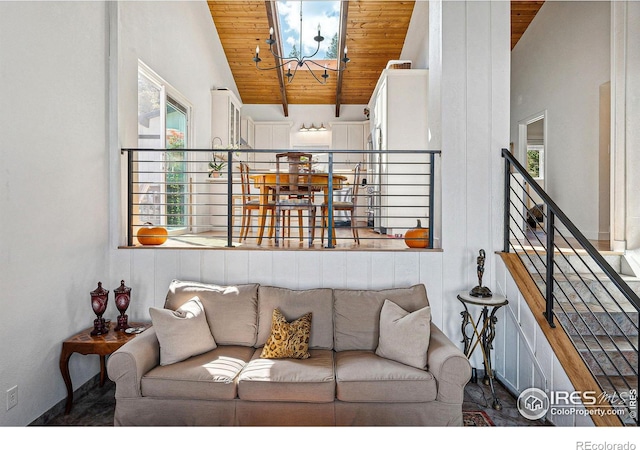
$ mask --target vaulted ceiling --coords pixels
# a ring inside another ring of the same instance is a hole
[[[511,1],[511,49],[513,49],[520,39],[544,3],[544,1]]]
[[[288,83],[281,70],[257,70],[254,61],[256,44],[265,49],[261,54],[264,66],[273,66],[274,62],[268,53],[265,41],[270,27],[277,28],[278,24],[275,0],[209,0],[208,5],[243,103],[250,104],[281,104],[287,117],[289,104],[335,104],[337,118],[342,104],[367,104],[382,71],[390,60],[399,60],[405,40],[415,1],[395,0],[356,0],[342,1],[342,18],[343,28],[340,33],[339,54],[347,44],[350,62],[347,70],[339,73],[331,72],[326,84],[320,85],[307,71],[299,71],[293,83]],[[512,49],[541,6],[544,1],[512,1]]]

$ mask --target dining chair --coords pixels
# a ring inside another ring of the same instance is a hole
[[[291,211],[298,210],[298,217],[299,239],[303,243],[303,217],[302,213],[305,209],[308,213],[309,239],[309,246],[312,247],[315,233],[315,224],[316,206],[314,202],[314,192],[312,186],[312,154],[296,152],[276,153],[275,217],[275,245],[279,246],[280,219],[283,219],[283,242],[285,237],[285,230],[290,234],[290,217]],[[288,170],[283,171],[284,162],[288,163]],[[285,227],[285,219],[288,221]]]
[[[354,240],[357,246],[360,244],[358,229],[356,222],[356,217],[355,213],[360,182],[361,170],[361,165],[359,162],[354,168],[354,178],[351,191],[351,198],[347,201],[333,201],[332,228],[332,237],[334,246],[336,242],[335,223],[335,211],[346,211],[350,213],[350,225]],[[328,226],[328,207],[329,207],[326,197],[321,207],[322,223],[321,241],[323,244],[325,230]]]
[[[260,198],[254,199],[250,190],[250,167],[245,163],[241,162],[240,165],[242,196],[242,222],[240,234],[240,241],[246,240],[251,223],[252,217],[252,211],[260,209]],[[271,218],[269,230],[269,237],[273,237],[275,216],[275,201],[270,198],[267,205],[267,209],[271,214]]]

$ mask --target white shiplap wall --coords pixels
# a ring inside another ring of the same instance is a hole
[[[455,301],[443,298],[442,251],[374,252],[334,251],[330,250],[312,251],[214,249],[204,250],[130,249],[114,249],[111,254],[111,284],[123,279],[132,289],[132,301],[128,314],[132,320],[148,320],[148,307],[153,306],[162,306],[171,279],[179,279],[221,284],[257,283],[296,289],[303,289],[321,287],[359,289],[387,289],[393,287],[404,287],[420,283],[425,284],[432,309],[433,320],[437,325],[457,323],[450,333],[459,327],[459,308]]]

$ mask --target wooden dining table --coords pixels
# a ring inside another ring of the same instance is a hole
[[[276,172],[266,172],[251,175],[250,177],[255,187],[261,191],[259,195],[260,201],[258,220],[259,230],[257,244],[261,245],[264,233],[267,211],[269,204],[269,199],[274,193],[276,189]],[[313,173],[311,180],[312,189],[324,193],[325,201],[328,197],[329,191],[329,173]],[[347,179],[345,175],[332,174],[332,186],[333,190],[338,190],[342,188]],[[284,185],[288,184],[288,174],[280,173],[280,184]]]

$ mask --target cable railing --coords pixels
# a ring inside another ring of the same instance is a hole
[[[267,150],[243,148],[214,149],[149,149],[125,148],[120,151],[126,161],[127,180],[126,231],[126,247],[142,246],[139,234],[149,235],[148,228],[161,229],[163,244],[154,243],[162,247],[225,248],[263,249],[272,247],[298,249],[321,248],[364,249],[409,249],[405,236],[419,237],[410,240],[412,248],[434,249],[435,190],[440,152],[432,150],[359,151],[355,150]],[[279,171],[275,168],[276,155],[282,153],[295,157],[304,153],[311,155],[310,168],[295,175],[297,180],[310,182],[309,196],[313,205],[309,214],[291,203],[303,202],[307,195],[275,197],[276,187],[287,190],[280,184],[289,179],[291,169],[302,165],[290,162]]]
[[[550,326],[555,327],[557,322],[563,327],[601,388],[603,394],[624,425],[638,425],[637,402],[639,365],[638,358],[638,339],[640,300],[637,294],[609,262],[578,229],[525,169],[506,148],[501,153],[505,161],[505,173],[504,252],[516,252],[529,271],[546,303],[544,315]]]

